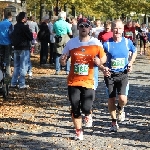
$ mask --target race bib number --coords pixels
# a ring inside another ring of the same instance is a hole
[[[120,69],[125,67],[125,58],[118,58],[116,59],[111,59],[111,65],[112,69]]]
[[[88,75],[89,67],[87,64],[74,64],[74,74],[83,75]]]
[[[129,37],[134,35],[133,34],[132,32],[131,32],[125,32],[125,36]]]

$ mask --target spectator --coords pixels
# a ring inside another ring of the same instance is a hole
[[[42,22],[45,22],[48,26],[49,21],[49,17],[50,16],[46,15],[42,18]]]
[[[34,21],[34,17],[32,16],[30,17],[29,17],[26,24],[30,27],[29,28],[31,31],[33,35],[32,45],[30,51],[30,53],[32,56],[35,49],[35,45],[37,42],[36,41],[37,37],[38,27],[37,23]],[[29,76],[29,79],[32,79],[32,66],[30,58],[29,59],[29,67],[27,72]]]
[[[14,45],[14,71],[12,76],[11,85],[12,87],[16,87],[18,83],[19,84],[19,88],[27,88],[30,86],[25,84],[25,76],[27,72],[29,64],[30,50],[31,44],[30,44],[33,39],[33,37],[32,33],[29,28],[29,26],[25,25],[26,21],[27,21],[27,17],[25,12],[20,12],[17,17],[17,24],[14,25],[14,31],[12,32],[16,33],[17,37],[16,38],[21,42],[17,42],[20,44]]]
[[[48,28],[47,21],[46,23],[45,21],[41,23],[40,27],[40,31],[38,32],[38,36],[37,36],[39,41],[41,42],[40,58],[40,65],[46,64],[47,63],[48,55],[48,44],[50,40],[50,33]],[[47,20],[46,17],[45,19]]]
[[[53,25],[56,20],[55,18],[52,18],[49,23],[48,26],[50,33],[50,54],[49,63],[51,64],[55,64],[55,34],[53,32]]]
[[[64,47],[69,40],[70,39],[68,35],[72,35],[72,33],[71,28],[67,25],[69,24],[65,21],[66,19],[66,12],[62,11],[63,12],[60,12],[58,16],[58,20],[54,23],[53,30],[53,32],[57,35],[55,36],[56,42],[55,40],[56,48],[56,62],[55,60],[56,65],[55,67],[56,71],[55,74],[58,75],[60,71],[60,64],[59,59],[62,53],[62,51]],[[65,69],[67,75],[68,73],[69,75],[70,67],[70,63],[68,59],[67,62]]]
[[[27,22],[27,25],[29,25],[29,27],[33,34],[35,31],[37,33],[39,29],[37,23],[36,24],[34,16],[31,16]]]
[[[77,28],[77,19],[76,18],[72,18],[72,29],[71,27],[72,30],[73,38],[77,36],[79,36],[79,30]]]
[[[4,59],[4,63],[6,63],[6,76],[10,77],[11,75],[10,65],[11,59],[11,52],[12,50],[10,37],[9,35],[11,31],[12,33],[13,27],[13,26],[11,22],[12,21],[12,17],[11,12],[7,12],[9,13],[5,14],[5,16],[4,20],[0,22],[0,53],[3,54]]]
[[[36,38],[37,38],[37,34],[39,30],[37,23],[36,24],[34,16],[29,17],[29,20],[27,21],[27,25],[29,25],[29,27],[33,34],[33,39],[32,44],[34,45],[31,49],[31,53],[32,55],[34,51],[37,43]]]

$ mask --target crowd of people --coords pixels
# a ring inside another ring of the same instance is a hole
[[[71,116],[75,129],[75,140],[83,140],[82,117],[82,113],[84,116],[84,122],[86,127],[92,127],[92,107],[95,98],[95,94],[98,84],[98,73],[100,69],[103,74],[106,87],[106,93],[108,97],[108,108],[112,120],[110,130],[111,132],[115,132],[119,129],[118,121],[125,121],[125,114],[124,107],[127,103],[127,97],[129,88],[128,73],[132,71],[132,67],[137,55],[137,50],[138,40],[140,40],[140,56],[146,53],[146,43],[149,38],[148,29],[144,23],[140,26],[136,21],[128,20],[125,25],[122,20],[106,21],[103,24],[98,18],[94,23],[81,15],[77,18],[67,18],[66,12],[61,11],[56,19],[56,17],[49,19],[49,16],[44,16],[40,25],[38,26],[33,17],[27,18],[27,14],[24,12],[20,12],[17,17],[17,21],[10,33],[10,30],[12,17],[10,12],[6,15],[4,20],[0,22],[0,52],[4,54],[4,60],[6,64],[6,75],[11,76],[10,66],[11,50],[11,46],[14,45],[14,68],[11,81],[11,86],[15,87],[19,85],[19,88],[27,88],[28,86],[25,82],[25,76],[28,74],[32,79],[32,65],[30,60],[30,56],[34,51],[33,44],[35,48],[37,43],[40,43],[40,64],[41,66],[47,63],[55,64],[55,75],[59,74],[63,66],[65,66],[66,75],[68,75],[67,81],[68,85],[68,94],[71,107]],[[19,41],[15,41],[12,36],[16,31],[16,37]],[[116,98],[118,94],[118,102],[116,106]]]

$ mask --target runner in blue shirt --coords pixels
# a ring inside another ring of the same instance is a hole
[[[132,68],[132,65],[135,60],[137,53],[136,48],[133,44],[132,41],[123,37],[122,36],[123,31],[124,27],[123,22],[120,20],[116,20],[112,23],[113,37],[114,38],[110,38],[107,42],[104,42],[103,46],[105,51],[107,55],[107,60],[105,68],[103,65],[100,67],[103,72],[104,76],[105,83],[107,88],[107,92],[109,96],[108,103],[108,108],[111,115],[112,121],[110,131],[112,131],[116,132],[118,128],[116,113],[116,107],[115,103],[116,99],[116,91],[118,95],[118,107],[117,105],[118,113],[118,119],[119,121],[123,121],[125,120],[125,116],[124,107],[126,105],[127,101],[127,97],[129,88],[128,77],[128,72],[131,72]]]

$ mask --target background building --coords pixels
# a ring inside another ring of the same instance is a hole
[[[0,20],[2,20],[4,15],[4,12],[7,7],[9,7],[9,5],[10,5],[14,6],[13,10],[13,12],[15,7],[18,8],[20,6],[21,2],[20,0],[0,0]],[[12,9],[10,7],[9,10],[7,8],[8,11]],[[16,11],[17,13],[17,10]],[[14,13],[14,15],[15,15],[15,14]]]

